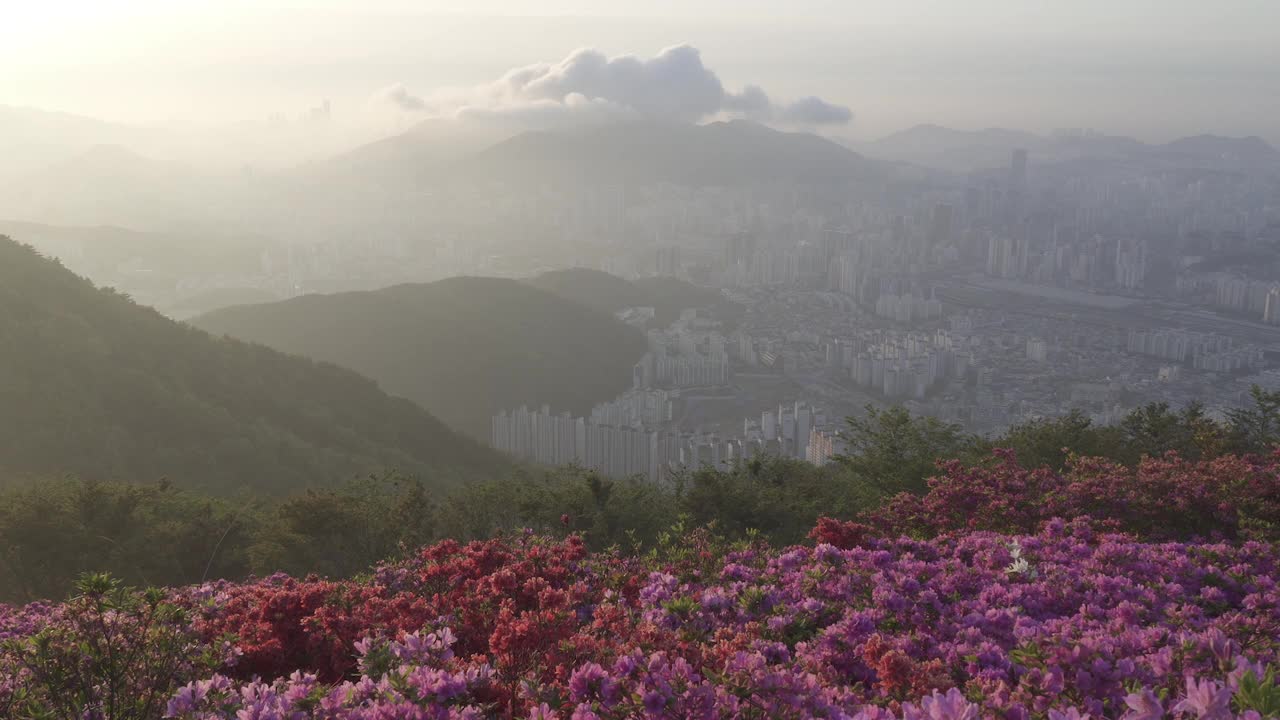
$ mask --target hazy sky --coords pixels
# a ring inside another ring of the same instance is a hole
[[[328,99],[339,119],[362,113],[378,90],[398,85],[416,97],[493,82],[511,68],[560,60],[576,48],[593,47],[608,55],[653,56],[665,47],[686,43],[699,49],[706,66],[733,92],[754,83],[783,101],[814,95],[854,111],[848,134],[869,138],[924,121],[963,127],[1088,127],[1158,139],[1196,132],[1261,135],[1280,144],[1280,3],[1275,0],[959,0],[944,2],[829,0],[313,0],[0,0],[0,104],[32,106],[148,125],[228,123],[280,114],[296,116]]]

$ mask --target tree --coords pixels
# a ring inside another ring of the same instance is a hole
[[[1013,449],[1020,463],[1029,468],[1048,467],[1057,470],[1064,468],[1070,455],[1102,456],[1115,459],[1122,449],[1118,431],[1113,426],[1095,426],[1088,417],[1078,410],[1073,410],[1064,416],[1048,419],[1037,419],[1010,428],[1003,437],[993,441],[993,446]]]
[[[1254,404],[1250,407],[1229,410],[1227,413],[1230,441],[1235,451],[1259,453],[1267,451],[1276,445],[1280,438],[1280,391],[1266,391],[1257,385],[1253,385],[1250,392]]]
[[[1202,404],[1193,401],[1177,413],[1169,409],[1168,403],[1149,403],[1132,411],[1121,420],[1119,427],[1122,437],[1125,457],[1116,459],[1132,464],[1144,456],[1158,456],[1174,450],[1187,459],[1214,457],[1219,454],[1224,440],[1224,429],[1207,415]]]
[[[922,492],[926,487],[926,479],[934,473],[936,459],[956,457],[971,451],[977,444],[976,436],[963,432],[959,425],[944,422],[932,417],[913,417],[904,407],[896,406],[882,411],[868,404],[866,418],[846,418],[847,428],[842,436],[849,446],[848,452],[835,458],[837,463],[883,494],[890,495],[901,491]]]
[[[421,481],[392,474],[357,479],[337,488],[311,490],[280,503],[261,531],[251,550],[254,570],[261,574],[282,571],[300,575],[314,573],[331,577],[346,577],[393,557],[404,547],[412,548],[427,544],[435,539],[436,504]]]

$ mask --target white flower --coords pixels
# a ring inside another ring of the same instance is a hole
[[[1005,569],[1006,573],[1012,575],[1021,575],[1030,579],[1034,579],[1038,576],[1038,572],[1022,554],[1022,548],[1016,539],[1007,546],[1013,561]]]
[[[1021,574],[1028,573],[1031,569],[1030,563],[1024,558],[1018,558],[1005,568],[1005,572],[1013,574]]]

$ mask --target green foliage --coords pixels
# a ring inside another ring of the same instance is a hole
[[[132,585],[172,585],[198,582],[204,577],[243,577],[250,569],[247,548],[257,523],[251,507],[221,499],[195,496],[165,483],[142,485],[65,480],[16,486],[0,492],[0,602],[59,597],[68,592],[70,580],[83,572],[108,570]]]
[[[1242,715],[1250,711],[1256,712],[1263,718],[1280,718],[1280,683],[1277,683],[1277,669],[1273,666],[1268,666],[1261,678],[1252,670],[1247,671],[1239,680],[1239,686],[1233,698],[1236,712]]]
[[[1251,389],[1251,395],[1254,402],[1252,406],[1228,411],[1229,439],[1233,449],[1240,452],[1263,452],[1275,446],[1280,440],[1280,391],[1266,391],[1255,384]]]
[[[993,445],[1013,449],[1020,462],[1029,467],[1049,467],[1057,471],[1064,467],[1069,456],[1073,454],[1116,458],[1124,449],[1119,428],[1094,425],[1089,418],[1076,409],[1063,416],[1049,419],[1037,419],[1012,428],[999,440],[994,441]]]
[[[750,531],[760,531],[776,543],[787,544],[802,541],[820,515],[851,514],[875,501],[875,490],[838,466],[822,468],[797,460],[764,455],[739,463],[725,472],[706,467],[678,474],[673,481],[674,504],[696,525],[712,525],[730,537],[744,537]]]
[[[576,466],[550,471],[517,473],[512,479],[474,484],[451,494],[444,502],[439,517],[439,536],[469,539],[490,537],[494,532],[528,527],[540,532],[557,533],[581,532],[593,548],[628,545],[637,538],[648,540],[675,521],[679,508],[674,504],[669,490],[638,479],[610,480]]]
[[[1145,457],[1174,451],[1193,460],[1214,458],[1257,430],[1275,410],[1267,393],[1258,394],[1259,406],[1239,413],[1225,424],[1212,420],[1197,405],[1175,412],[1160,404],[1137,409],[1116,426],[1096,426],[1079,414],[1013,427],[1004,437],[988,440],[964,434],[954,426],[893,409],[871,412],[864,418],[850,421],[850,452],[823,468],[791,459],[768,456],[750,458],[721,471],[707,467],[680,472],[663,485],[634,479],[611,480],[578,467],[518,471],[510,476],[446,488],[396,474],[368,476],[275,499],[249,494],[238,500],[202,496],[165,483],[131,484],[74,480],[19,484],[0,490],[0,602],[57,597],[67,593],[72,578],[87,571],[108,571],[132,584],[182,585],[208,578],[236,578],[279,571],[342,577],[441,538],[472,540],[526,528],[549,534],[580,533],[594,550],[615,547],[667,562],[695,567],[703,549],[715,555],[734,543],[766,542],[776,546],[804,541],[819,517],[852,518],[881,506],[894,492],[923,490],[938,458],[985,463],[991,447],[1012,447],[1023,467],[1060,466],[1070,454],[1091,455],[1132,466]],[[1241,530],[1252,537],[1274,537],[1275,498],[1260,495],[1241,506]],[[692,543],[685,527],[714,528]]]
[[[124,588],[118,580],[106,574],[84,575],[77,583],[78,595],[67,602],[56,618],[33,636],[8,641],[5,650],[23,671],[16,677],[17,689],[9,711],[15,717],[66,720],[94,717],[106,720],[160,720],[170,697],[181,685],[218,667],[222,658],[215,657],[209,647],[198,642],[182,609],[166,601],[163,592],[156,590],[137,592]]]
[[[1221,454],[1227,440],[1227,430],[1209,417],[1200,403],[1194,402],[1177,412],[1171,411],[1166,403],[1153,403],[1134,410],[1121,421],[1118,427],[1122,435],[1122,444],[1129,454],[1122,461],[1132,464],[1144,455],[1154,457],[1173,451],[1189,459],[1200,459]]]
[[[505,462],[493,452],[463,438],[408,401],[389,397],[369,380],[335,366],[319,364],[262,347],[213,337],[137,305],[111,289],[100,289],[24,247],[0,237],[0,407],[0,478],[41,478],[71,474],[85,478],[150,481],[168,478],[180,485],[226,495],[250,487],[255,495],[277,495],[382,469],[394,469],[442,484],[501,470]]]
[[[334,577],[350,576],[400,553],[404,547],[415,548],[435,540],[436,505],[422,481],[394,476],[369,476],[335,488],[312,490],[284,501],[268,516],[249,551],[253,567],[261,573],[282,571],[297,575],[312,573]]]
[[[937,460],[957,457],[973,450],[980,443],[975,436],[964,433],[960,427],[929,417],[913,416],[903,407],[893,407],[882,410],[868,405],[866,418],[849,417],[844,437],[850,450],[836,461],[885,496],[904,491],[919,492],[925,490],[925,480],[932,474]]]

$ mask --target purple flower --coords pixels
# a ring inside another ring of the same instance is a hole
[[[559,720],[559,715],[546,703],[541,703],[532,709],[529,716],[529,720]]]
[[[944,695],[935,690],[931,695],[921,700],[919,709],[908,703],[903,706],[903,720],[979,720],[979,709],[977,705],[967,700],[957,688],[952,688]]]
[[[1162,720],[1164,716],[1164,708],[1159,698],[1148,688],[1144,688],[1141,692],[1128,694],[1123,701],[1131,710],[1123,716],[1123,720]]]
[[[667,700],[664,695],[656,690],[651,690],[646,692],[643,698],[643,705],[646,711],[652,714],[657,714],[666,706]]]
[[[612,705],[616,699],[617,691],[617,684],[601,666],[595,663],[587,663],[574,671],[570,679],[569,688],[573,700],[580,703],[598,700],[607,705]]]
[[[1230,710],[1231,690],[1214,681],[1208,680],[1199,681],[1190,676],[1186,678],[1186,696],[1172,708],[1174,713],[1189,713],[1201,720],[1231,720],[1235,717]]]
[[[168,703],[166,711],[166,717],[174,718],[195,712],[205,698],[205,692],[200,682],[192,682],[180,689]]]

